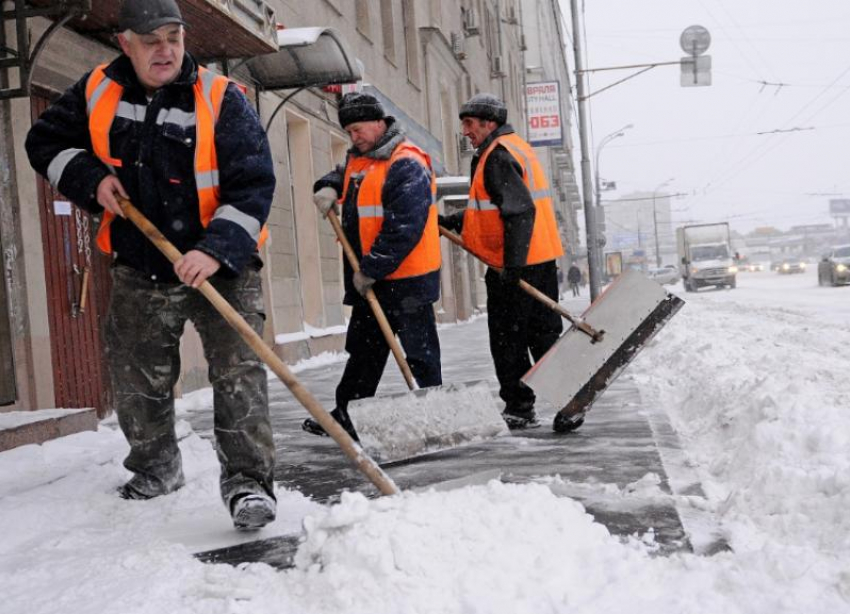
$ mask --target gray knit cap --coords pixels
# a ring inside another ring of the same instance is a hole
[[[467,117],[473,117],[496,122],[500,126],[506,123],[507,119],[507,109],[503,101],[495,95],[487,93],[480,93],[473,96],[465,103],[461,107],[459,114],[460,119]]]

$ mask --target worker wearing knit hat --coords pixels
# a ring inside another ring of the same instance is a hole
[[[470,188],[467,207],[455,214],[438,216],[439,226],[461,233],[465,246],[489,266],[485,276],[491,354],[500,388],[499,393],[505,404],[503,416],[510,430],[540,426],[534,407],[536,399],[534,391],[523,383],[522,377],[532,367],[531,356],[537,361],[558,340],[563,327],[560,317],[524,292],[519,285],[521,279],[554,300],[558,300],[557,260],[563,252],[548,180],[532,146],[516,133],[507,121],[507,108],[502,100],[492,94],[482,93],[471,97],[460,109],[461,132],[477,150],[470,161]]]
[[[338,106],[339,123],[352,141],[343,164],[314,183],[314,203],[324,217],[341,204],[341,224],[358,262],[355,268],[345,257],[343,268],[344,304],[352,307],[345,344],[349,358],[335,393],[336,407],[329,413],[355,439],[357,435],[348,412],[349,401],[375,396],[390,350],[370,304],[377,298],[392,329],[399,338],[412,374],[421,389],[442,384],[439,340],[433,304],[439,299],[441,251],[437,221],[436,176],[429,155],[406,138],[402,125],[389,115],[375,95],[362,92],[345,94]],[[311,417],[301,425],[304,430],[314,435],[327,436],[324,427]]]
[[[503,101],[495,95],[487,93],[481,93],[475,95],[462,105],[459,114],[461,120],[467,117],[473,117],[485,120],[494,121],[500,126],[505,124],[507,120],[507,109]]]
[[[374,96],[367,93],[353,92],[345,95],[341,100],[338,108],[339,122],[342,128],[354,123],[366,121],[375,121],[387,118],[383,107],[378,99]]]

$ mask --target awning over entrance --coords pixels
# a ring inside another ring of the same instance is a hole
[[[253,58],[245,64],[257,83],[267,90],[290,89],[356,82],[362,78],[362,65],[350,52],[342,37],[333,28],[314,27],[283,29],[277,32],[278,52]]]

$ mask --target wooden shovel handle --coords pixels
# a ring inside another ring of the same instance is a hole
[[[198,289],[212,304],[215,308],[287,387],[295,397],[334,440],[357,467],[384,495],[398,494],[399,490],[393,482],[320,404],[316,398],[305,388],[271,349],[245,320],[220,294],[209,282],[205,281]],[[126,199],[118,197],[118,201],[126,217],[174,264],[182,255],[147,218]]]
[[[89,282],[90,270],[88,266],[83,268],[83,273],[81,289],[81,294],[78,311],[80,315],[84,314],[86,309],[87,304],[88,286]]]
[[[553,311],[566,319],[576,328],[590,337],[594,343],[602,340],[605,331],[598,331],[589,325],[584,321],[574,316],[557,302],[524,280],[520,280],[518,285],[527,293]],[[440,234],[472,255],[478,257],[478,256],[468,249],[461,237],[441,226],[439,228]],[[498,273],[501,269],[491,266]]]
[[[370,306],[384,336],[410,390],[415,390],[419,388],[413,376],[408,363],[400,345],[373,290],[370,288],[367,292],[365,297]],[[358,258],[346,236],[336,212],[332,209],[328,212],[327,217],[333,228],[347,258],[354,272],[360,271]]]

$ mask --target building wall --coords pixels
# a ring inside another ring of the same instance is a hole
[[[7,273],[14,346],[18,402],[2,409],[9,410],[55,407],[48,310],[44,257],[35,173],[29,165],[24,148],[24,141],[31,122],[31,103],[29,98],[17,98],[2,104],[2,118],[7,134],[6,145],[0,153],[4,165],[14,176],[4,183],[6,192],[3,199],[4,267]],[[34,70],[33,84],[60,93],[94,66],[113,57],[115,52],[67,30],[59,30],[42,53]],[[34,19],[29,22],[33,40],[37,40],[51,22],[41,19]],[[6,35],[12,40],[12,21],[6,24]]]
[[[460,106],[473,93],[492,92],[505,99],[512,122],[521,134],[525,134],[521,9],[518,0],[267,0],[285,27],[328,26],[337,29],[366,68],[362,85],[376,92],[403,116],[412,132],[427,145],[441,174],[468,175],[471,152],[462,151],[457,114]],[[340,250],[330,225],[318,216],[312,203],[312,183],[343,160],[349,141],[337,123],[337,95],[313,88],[297,92],[257,92],[248,80],[249,97],[256,102],[262,122],[266,125],[284,98],[291,95],[268,129],[278,181],[269,222],[271,238],[264,247],[264,290],[267,300],[266,340],[287,360],[296,360],[323,350],[343,348],[346,309],[342,304],[342,268]],[[15,363],[19,402],[10,409],[53,406],[51,371],[42,366],[51,364],[43,254],[34,175],[22,147],[31,123],[28,98],[0,104],[0,117],[6,138],[0,139],[0,161],[4,172],[13,174],[15,181],[5,182],[0,216],[10,316],[15,344]],[[33,83],[59,94],[95,65],[113,59],[117,50],[63,28],[50,39],[34,71]],[[444,244],[443,299],[436,307],[441,322],[469,317],[483,305],[483,267],[454,248]],[[180,388],[186,391],[206,384],[206,367],[197,335],[189,325],[182,344],[184,370]],[[51,22],[32,18],[28,23],[35,41]],[[464,15],[471,10],[476,28],[465,28]]]
[[[634,259],[635,263],[641,263],[650,268],[656,266],[656,230],[658,239],[657,244],[660,252],[662,265],[677,263],[675,231],[672,220],[671,209],[671,195],[664,193],[636,192],[625,195],[620,199],[604,203],[607,243],[604,251],[619,251],[623,253],[624,264],[637,250],[638,254]]]
[[[581,207],[573,160],[573,147],[571,137],[572,100],[570,75],[566,53],[566,37],[564,31],[564,19],[558,0],[521,0],[522,27],[526,46],[525,57],[525,75],[527,84],[544,81],[558,81],[561,98],[560,110],[562,121],[562,144],[558,146],[537,147],[537,153],[551,181],[555,197],[554,201],[566,255],[560,265],[565,271],[571,260],[578,258],[581,253],[577,219],[577,212]]]

